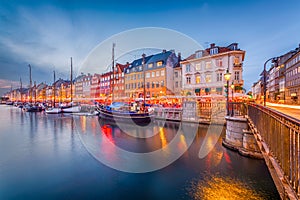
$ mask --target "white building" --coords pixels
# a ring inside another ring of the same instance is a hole
[[[238,49],[238,43],[234,43],[226,47],[215,46],[215,44],[211,44],[209,48],[202,50],[197,51],[186,59],[181,61],[182,71],[182,88],[184,94],[201,95],[217,94],[224,95],[225,91],[224,85],[226,84],[226,80],[224,78],[227,68],[231,74],[231,77],[229,83],[230,87],[233,83],[235,92],[241,93],[243,88],[242,87],[244,83],[242,74],[243,70],[242,62],[244,61],[245,51]]]

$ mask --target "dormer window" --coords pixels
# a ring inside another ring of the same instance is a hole
[[[201,58],[203,56],[203,52],[202,51],[198,51],[197,53],[196,51],[196,58]]]
[[[217,47],[215,48],[211,48],[210,51],[210,55],[218,54],[218,48]]]
[[[161,61],[159,61],[156,63],[157,67],[158,67],[162,66],[163,62]]]
[[[149,63],[148,66],[148,68],[152,68],[153,67],[153,63]]]

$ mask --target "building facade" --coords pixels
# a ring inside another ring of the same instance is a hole
[[[285,99],[287,104],[300,104],[300,51],[298,47],[298,50],[291,58],[287,60],[286,64],[285,79],[286,88],[285,93]]]
[[[183,94],[186,95],[191,94],[200,96],[214,94],[225,95],[225,91],[224,84],[226,84],[226,80],[224,78],[227,68],[231,74],[229,82],[230,86],[234,84],[234,92],[242,93],[243,89],[244,82],[242,74],[243,70],[243,63],[245,55],[245,51],[238,49],[238,43],[234,43],[226,47],[219,47],[212,43],[208,49],[202,50],[197,51],[186,59],[181,61],[182,69],[182,84]]]
[[[140,98],[144,96],[144,79],[145,81],[145,90],[147,98],[154,98],[162,96],[170,95],[174,95],[174,81],[173,77],[174,69],[178,62],[178,59],[174,51],[169,51],[163,50],[163,52],[154,55],[146,56],[142,58],[135,60],[125,69],[125,96],[133,98]],[[145,73],[145,78],[143,77]],[[145,72],[143,69],[144,66]]]

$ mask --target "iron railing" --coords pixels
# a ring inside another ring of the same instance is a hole
[[[276,160],[283,172],[286,179],[295,192],[298,197],[300,196],[300,148],[299,144],[300,122],[299,120],[286,115],[269,108],[260,105],[254,104],[249,104],[248,107],[248,115],[255,126],[270,150],[271,154]]]

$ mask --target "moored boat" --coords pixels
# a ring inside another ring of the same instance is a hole
[[[117,122],[129,122],[133,121],[137,124],[148,124],[150,123],[152,118],[153,118],[152,114],[148,112],[136,111],[131,111],[130,107],[128,104],[119,102],[115,102],[108,106],[98,106],[99,116],[101,118],[108,119]]]
[[[62,112],[65,113],[79,113],[81,111],[81,107],[79,106],[71,106],[73,107],[63,108],[62,107]]]
[[[50,114],[58,114],[62,112],[62,109],[60,108],[56,108],[52,107],[54,108],[49,108],[45,109],[45,113]]]

